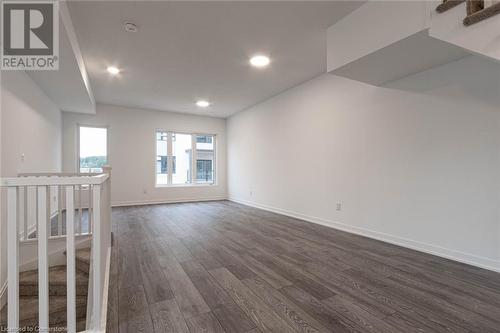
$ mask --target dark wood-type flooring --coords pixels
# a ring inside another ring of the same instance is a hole
[[[225,201],[119,208],[113,210],[114,243],[110,279],[108,319],[108,332],[225,332],[229,333],[248,332],[447,332],[500,332],[500,274],[276,214]]]

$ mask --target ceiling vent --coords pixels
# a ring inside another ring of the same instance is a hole
[[[138,27],[135,23],[129,22],[125,22],[124,26],[125,30],[125,31],[129,32],[133,32],[134,33],[138,31]]]

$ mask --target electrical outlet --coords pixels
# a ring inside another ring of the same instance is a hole
[[[147,190],[145,189],[143,189],[143,194],[147,194]]]
[[[337,202],[336,205],[336,211],[341,211],[342,209],[342,204],[339,202]]]
[[[251,189],[249,193],[251,197],[252,195],[253,197],[253,191]]]

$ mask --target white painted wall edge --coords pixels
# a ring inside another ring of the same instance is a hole
[[[81,50],[76,33],[68,7],[66,1],[60,1],[60,13],[64,26],[66,32],[71,45],[73,50],[74,55],[80,71],[81,76],[89,98],[93,107],[95,114],[95,110],[96,104],[95,99],[90,83],[87,70],[85,64]]]
[[[318,224],[354,234],[378,240],[403,247],[437,256],[500,273],[500,261],[467,253],[420,242],[405,238],[358,227],[348,225],[338,222],[324,219],[274,207],[236,198],[230,196],[228,200],[241,204],[252,207],[295,218],[308,222]]]
[[[202,197],[184,198],[168,200],[156,200],[134,201],[130,201],[112,202],[112,207],[140,206],[141,205],[155,205],[162,204],[179,203],[190,202],[211,201],[228,200],[228,197],[224,196],[215,196],[213,197]]]
[[[107,251],[105,279],[104,278],[103,293],[103,297],[101,313],[101,317],[100,332],[106,332],[107,314],[108,305],[109,285],[110,272],[111,256],[112,246],[110,246]]]

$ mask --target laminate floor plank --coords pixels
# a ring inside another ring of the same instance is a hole
[[[372,288],[376,290],[390,301],[398,311],[420,322],[430,322],[436,332],[468,332],[469,328],[458,323],[463,320],[458,317],[447,309],[434,304],[434,299],[430,297],[428,298],[422,298],[412,293],[410,289],[405,289],[397,284],[389,284],[385,281],[361,271],[353,270],[348,270],[343,272],[355,280],[368,285]]]
[[[218,306],[212,309],[213,312],[223,327],[227,332],[238,333],[243,333],[255,328],[257,328],[255,324],[243,311],[234,301],[232,301],[226,304]]]
[[[119,290],[119,331],[124,333],[145,332],[153,332],[153,326],[145,293],[142,284],[136,288],[125,289]]]
[[[362,331],[366,331],[376,333],[393,333],[396,329],[385,322],[385,321],[363,309],[356,304],[346,299],[339,295],[338,295],[322,301],[332,312],[353,322]]]
[[[107,330],[112,333],[141,332],[177,332],[184,333],[207,332],[246,333],[284,332],[437,333],[500,333],[500,274],[405,248],[228,201],[215,201],[114,208],[112,229],[114,236],[108,298]]]
[[[152,319],[154,330],[155,333],[172,332],[185,333],[189,333],[189,331],[185,321],[175,300],[173,299],[160,302],[150,305],[150,312]]]
[[[205,269],[205,268],[195,261],[188,261],[181,263],[181,265],[186,273],[202,296],[209,307],[213,309],[221,305],[228,304],[233,300],[230,297],[217,282]]]
[[[180,239],[171,236],[167,236],[166,238],[166,242],[179,262],[192,260],[194,259],[191,253],[181,241]]]
[[[212,248],[209,250],[212,255],[220,259],[220,261],[224,263],[224,267],[228,269],[232,273],[240,279],[251,278],[256,276],[256,274],[239,260],[230,253],[224,246],[221,246],[216,248]]]
[[[285,278],[263,264],[249,255],[244,255],[243,259],[247,266],[259,276],[275,288],[279,289],[283,287],[292,285],[292,283]]]
[[[191,333],[226,333],[226,332],[211,312],[192,317],[187,319],[187,324]]]
[[[337,332],[341,333],[346,332],[361,332],[353,322],[343,317],[337,316],[325,306],[322,302],[303,290],[294,286],[291,286],[280,289],[281,293],[288,297],[324,326],[333,332]]]
[[[285,276],[296,286],[298,286],[317,298],[322,299],[334,296],[334,293],[329,289],[320,283],[307,271],[298,269],[288,262],[279,258],[270,256],[261,252],[256,252],[252,252],[252,256],[257,260],[264,263],[268,267],[278,272],[281,276]]]
[[[279,317],[268,305],[253,293],[239,280],[229,271],[225,268],[218,268],[220,269],[211,270],[210,272],[229,294],[233,299],[253,321],[254,321],[258,328],[265,332],[298,332]]]
[[[144,288],[147,298],[149,304],[153,304],[157,302],[167,300],[173,298],[174,296],[167,278],[166,278],[165,274],[158,264],[154,265],[155,262],[149,262],[145,261],[140,263],[141,274]]]
[[[263,300],[272,307],[275,312],[285,321],[299,332],[308,333],[313,333],[322,332],[326,333],[330,331],[327,329],[285,296],[268,284],[263,280],[259,278],[252,279],[242,280],[250,290],[256,294]]]
[[[167,266],[169,267],[164,270],[171,287],[175,298],[183,315],[186,319],[203,313],[210,312],[210,308],[206,303],[198,290],[188,276],[184,271],[179,263],[176,262]]]
[[[182,239],[183,243],[190,252],[194,259],[196,259],[205,269],[209,270],[211,269],[223,267],[223,265],[216,259],[192,237]]]
[[[325,285],[331,290],[337,294],[341,295],[346,298],[351,299],[351,301],[374,315],[383,317],[392,314],[396,311],[397,305],[392,304],[390,299],[368,286],[353,279],[346,275],[341,271],[332,270],[330,265],[318,263],[309,263],[306,267],[322,280]]]

